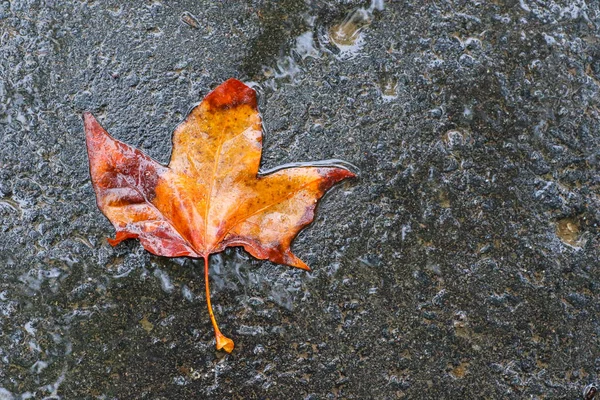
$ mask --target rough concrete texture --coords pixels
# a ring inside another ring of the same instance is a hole
[[[198,399],[202,398],[343,399],[504,399],[583,398],[586,385],[597,383],[600,370],[600,270],[600,5],[592,0],[424,1],[143,1],[4,0],[0,10],[0,399]],[[216,352],[203,292],[202,264],[194,260],[153,257],[132,240],[111,249],[105,239],[115,232],[97,208],[88,175],[81,112],[93,111],[110,133],[164,163],[170,157],[170,134],[193,104],[229,76],[255,84],[265,124],[264,169],[290,162],[340,158],[356,165],[361,178],[341,184],[324,198],[315,222],[298,236],[293,250],[314,268],[312,274],[255,260],[236,248],[212,257],[213,303],[223,331],[237,341],[233,355]]]

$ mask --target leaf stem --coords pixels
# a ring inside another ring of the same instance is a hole
[[[216,349],[220,350],[222,349],[228,353],[232,353],[234,346],[233,340],[223,335],[220,331],[213,312],[211,302],[210,296],[209,277],[209,254],[204,255],[205,266],[204,271],[205,281],[206,295],[207,305],[209,313],[210,318],[214,329],[216,341]]]

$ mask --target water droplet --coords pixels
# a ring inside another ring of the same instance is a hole
[[[580,225],[579,221],[575,218],[568,217],[570,218],[564,218],[558,221],[556,225],[556,233],[559,238],[565,243],[573,247],[581,247],[581,232]]]
[[[343,21],[332,26],[328,32],[328,37],[330,41],[337,46],[340,51],[337,58],[344,59],[351,59],[356,57],[362,48],[364,41],[362,30],[371,23],[371,14],[363,8],[360,8],[347,15]]]
[[[303,59],[308,58],[306,57],[318,58],[321,56],[321,52],[315,47],[314,42],[313,32],[309,31],[302,34],[296,38],[296,45],[294,51]]]

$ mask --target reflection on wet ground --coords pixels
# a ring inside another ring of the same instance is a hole
[[[600,203],[598,173],[600,68],[597,29],[600,24],[600,5],[594,2],[542,1],[496,2],[294,1],[196,2],[38,1],[0,2],[0,309],[0,399],[285,398],[292,392],[300,398],[474,398],[484,393],[491,398],[579,398],[597,382],[598,281]],[[80,114],[92,110],[113,134],[165,163],[170,152],[170,129],[186,115],[187,107],[230,76],[241,79],[258,89],[265,128],[263,171],[296,160],[344,159],[357,166],[361,178],[328,194],[314,221],[297,239],[293,249],[314,268],[311,274],[254,260],[239,249],[211,257],[213,299],[222,327],[243,339],[233,355],[215,353],[212,332],[206,320],[202,266],[195,260],[152,257],[135,240],[112,248],[104,240],[113,229],[97,210],[89,180]]]

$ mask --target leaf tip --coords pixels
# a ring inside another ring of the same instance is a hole
[[[339,168],[339,173],[338,171],[339,179],[340,180],[341,180],[349,178],[355,178],[357,177],[356,173],[344,168]]]
[[[254,90],[235,78],[230,78],[211,92],[205,97],[204,101],[208,103],[211,108],[216,109],[227,109],[236,107],[240,105],[246,104],[253,108],[257,108],[256,92]]]
[[[345,179],[354,178],[357,176],[354,172],[344,168],[334,167],[336,168],[326,168],[319,171],[320,174],[323,178],[320,185],[320,190],[325,191],[332,187],[335,184]]]
[[[83,120],[84,124],[84,129],[86,134],[86,138],[88,142],[89,147],[89,140],[96,138],[101,137],[101,135],[106,135],[106,131],[104,129],[93,115],[91,112],[86,111],[82,115]]]
[[[281,256],[281,261],[276,261],[296,268],[311,272],[311,268],[303,261],[291,252],[292,251],[288,248],[283,254],[282,258]]]
[[[312,270],[309,266],[304,263],[305,262],[299,261],[302,263],[299,265],[295,265],[295,267],[306,271],[311,272]]]
[[[94,124],[98,124],[97,120],[95,118],[91,112],[86,111],[82,113],[82,118],[84,122],[84,125],[86,129]]]

